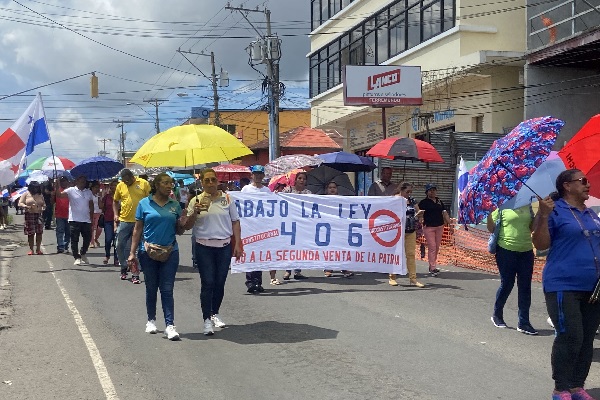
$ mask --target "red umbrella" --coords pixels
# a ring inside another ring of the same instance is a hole
[[[367,152],[367,156],[377,157],[395,160],[412,160],[426,162],[445,162],[435,148],[431,144],[421,140],[403,137],[404,138],[388,138],[383,140],[378,143]]]
[[[247,166],[231,164],[222,164],[212,168],[215,172],[219,181],[227,181],[238,180],[242,177],[251,177],[251,172]]]
[[[591,118],[558,153],[558,155],[564,163],[566,168],[576,168],[582,171],[592,183],[596,181],[600,181],[600,156],[597,151],[600,146],[600,114]],[[596,197],[600,197],[600,185],[592,184],[590,188],[590,195]]]

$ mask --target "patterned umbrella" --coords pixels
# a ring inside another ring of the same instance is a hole
[[[219,181],[237,181],[243,177],[250,177],[251,173],[249,167],[241,165],[231,164],[222,164],[212,168],[215,172]]]
[[[310,166],[318,166],[324,161],[318,157],[300,154],[295,155],[286,155],[278,158],[265,165],[265,174],[267,178],[286,173],[294,169]]]
[[[467,186],[461,195],[459,202],[459,223],[476,224],[482,221],[492,211],[516,195],[529,178],[548,156],[560,130],[564,125],[563,121],[550,117],[541,117],[522,122],[506,136],[495,141],[488,152],[471,172]]]

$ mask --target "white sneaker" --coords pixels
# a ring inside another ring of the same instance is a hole
[[[154,320],[149,320],[151,321],[147,321],[145,332],[151,334],[156,334],[158,331]]]
[[[547,318],[547,322],[553,329],[554,327],[554,325],[550,317]]]
[[[81,255],[81,264],[84,265],[89,264],[89,261],[86,255]]]
[[[81,265],[81,259],[75,259],[74,261],[74,265]]]
[[[215,314],[211,316],[211,320],[214,326],[218,328],[222,328],[226,326],[226,324],[221,320],[219,315],[217,314]]]
[[[176,341],[180,339],[179,335],[176,330],[174,325],[168,325],[165,330],[164,333],[165,335],[169,340]]]
[[[209,336],[214,334],[213,328],[213,324],[211,320],[212,319],[205,319],[204,322],[204,332],[203,330],[204,335],[205,335]]]

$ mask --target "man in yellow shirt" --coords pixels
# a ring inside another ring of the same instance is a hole
[[[121,280],[127,280],[127,260],[131,247],[131,240],[135,223],[135,215],[138,204],[141,199],[148,196],[150,192],[150,186],[148,182],[140,177],[136,178],[128,168],[121,171],[121,179],[116,188],[113,199],[113,207],[114,215],[119,217],[115,219],[117,256],[121,267]],[[140,284],[139,275],[134,275],[132,278],[132,283]]]

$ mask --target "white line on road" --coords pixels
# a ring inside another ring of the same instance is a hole
[[[54,266],[50,260],[46,257],[46,260],[50,267],[51,272],[75,320],[77,326],[86,345],[94,366],[107,400],[119,400],[116,390],[110,377],[99,351],[80,314],[60,280],[53,271]]]

